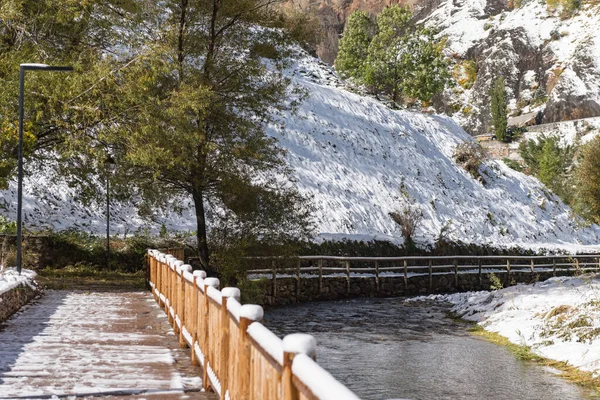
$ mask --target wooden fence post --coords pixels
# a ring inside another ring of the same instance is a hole
[[[458,290],[458,260],[456,259],[455,258],[453,263],[454,269],[455,285],[455,289]]]
[[[507,277],[505,286],[509,286],[510,285],[510,281],[511,267],[510,259],[507,259],[506,270],[507,268]]]
[[[433,293],[433,286],[432,269],[432,260],[430,259],[428,264],[429,278],[429,289],[430,293]]]
[[[296,273],[296,288],[295,286],[296,303],[300,302],[299,301],[300,289],[300,276],[301,264],[301,260],[298,260],[297,264]]]
[[[192,337],[191,357],[193,366],[200,366],[199,357],[196,353],[195,344],[198,343],[199,332],[204,323],[202,316],[199,316],[200,306],[198,299],[200,291],[199,285],[200,286],[204,287],[203,281],[206,277],[206,272],[201,270],[193,271],[194,280],[193,301],[194,319]]]
[[[553,257],[552,259],[553,263],[553,276],[556,276],[556,258]]]
[[[175,326],[175,322],[170,310],[172,306],[173,299],[172,292],[172,288],[174,284],[174,275],[171,269],[171,264],[174,257],[168,254],[165,258],[166,269],[167,275],[167,283],[165,297],[166,298],[165,305],[165,310],[167,314],[168,318],[168,322],[174,327]]]
[[[532,257],[530,260],[530,267],[531,273],[533,276],[535,269],[534,260]]]
[[[203,323],[202,348],[204,353],[203,382],[204,389],[207,390],[212,387],[208,375],[208,366],[210,362],[214,364],[214,360],[210,359],[210,353],[209,347],[211,344],[209,339],[210,337],[210,329],[212,328],[219,329],[216,327],[210,327],[210,309],[208,291],[208,287],[212,287],[218,290],[219,283],[219,279],[215,278],[204,278],[204,310]]]
[[[183,331],[184,326],[190,327],[192,325],[187,321],[192,319],[186,312],[186,305],[188,297],[192,295],[193,291],[189,291],[192,293],[188,293],[186,281],[184,274],[192,272],[192,266],[190,265],[184,264],[179,267],[181,272],[181,298],[179,304],[180,309],[179,316],[180,321],[181,325],[179,342],[181,348],[186,348],[187,344]]]
[[[377,294],[380,290],[380,286],[379,271],[379,262],[377,261],[375,261],[375,270],[376,288],[376,289]]]
[[[230,362],[235,362],[235,360],[229,360],[230,356],[230,349],[229,314],[227,308],[227,303],[229,298],[233,298],[240,302],[241,294],[239,288],[226,287],[221,290],[222,297],[221,314],[221,323],[220,368],[221,376],[219,376],[221,388],[220,400],[224,400],[229,385],[228,368]]]
[[[294,357],[298,354],[305,354],[314,359],[316,359],[316,341],[313,336],[306,334],[291,334],[283,338],[283,347],[284,355],[283,359],[282,382],[283,400],[298,400],[300,396],[298,390],[295,386],[292,379],[292,366]]]
[[[323,260],[321,259],[318,260],[319,278],[319,294],[322,293],[323,285],[322,278],[323,280]]]
[[[346,261],[345,263],[346,275],[346,293],[349,294],[350,294],[350,265],[349,261]]]
[[[250,325],[254,322],[261,322],[264,314],[262,307],[257,305],[247,304],[240,307],[240,319],[239,323],[240,333],[240,339],[238,355],[239,376],[233,378],[238,380],[239,393],[236,393],[236,396],[231,398],[242,400],[247,400],[252,397],[249,394],[250,390],[251,362],[251,342],[247,330]]]
[[[407,268],[408,270],[407,260],[404,260],[403,265],[404,263],[404,287],[405,291],[404,295],[407,295],[408,284],[407,281],[408,277],[407,276]]]
[[[482,281],[482,265],[481,258],[478,258],[478,270],[479,284],[479,288],[481,291]]]

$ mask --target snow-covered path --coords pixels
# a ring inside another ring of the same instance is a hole
[[[138,397],[168,399],[214,399],[213,394],[200,393],[202,385],[199,369],[190,365],[189,355],[178,347],[178,342],[166,320],[164,313],[157,306],[150,294],[145,292],[95,292],[50,291],[0,326],[0,399],[75,398],[96,396],[113,399],[122,397],[129,399]]]

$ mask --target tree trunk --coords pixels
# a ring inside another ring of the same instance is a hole
[[[210,266],[209,252],[207,238],[206,219],[202,192],[193,192],[193,198],[197,221],[197,247],[201,268],[210,276],[215,276],[214,272]]]

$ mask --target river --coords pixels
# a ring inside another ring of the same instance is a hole
[[[468,332],[469,324],[447,317],[450,305],[433,302],[406,302],[401,298],[384,299],[363,299],[310,303],[269,309],[265,314],[265,325],[281,337],[289,333],[302,332],[312,334],[318,342],[317,361],[329,372],[364,400],[405,399],[424,400],[443,399],[504,400],[533,399],[557,400],[586,399],[592,398],[589,392],[557,376],[557,371],[518,359],[504,347],[493,344]]]

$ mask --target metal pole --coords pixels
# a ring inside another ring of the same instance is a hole
[[[107,223],[106,230],[106,269],[109,270],[110,252],[110,206],[109,199],[110,201],[109,192],[109,175],[107,170],[106,177],[106,219]]]
[[[16,260],[18,273],[21,274],[22,266],[22,194],[23,172],[23,130],[24,108],[24,86],[25,68],[21,65],[20,70],[19,108],[19,131],[18,154],[18,183],[17,194],[18,198],[17,203],[17,254]]]

